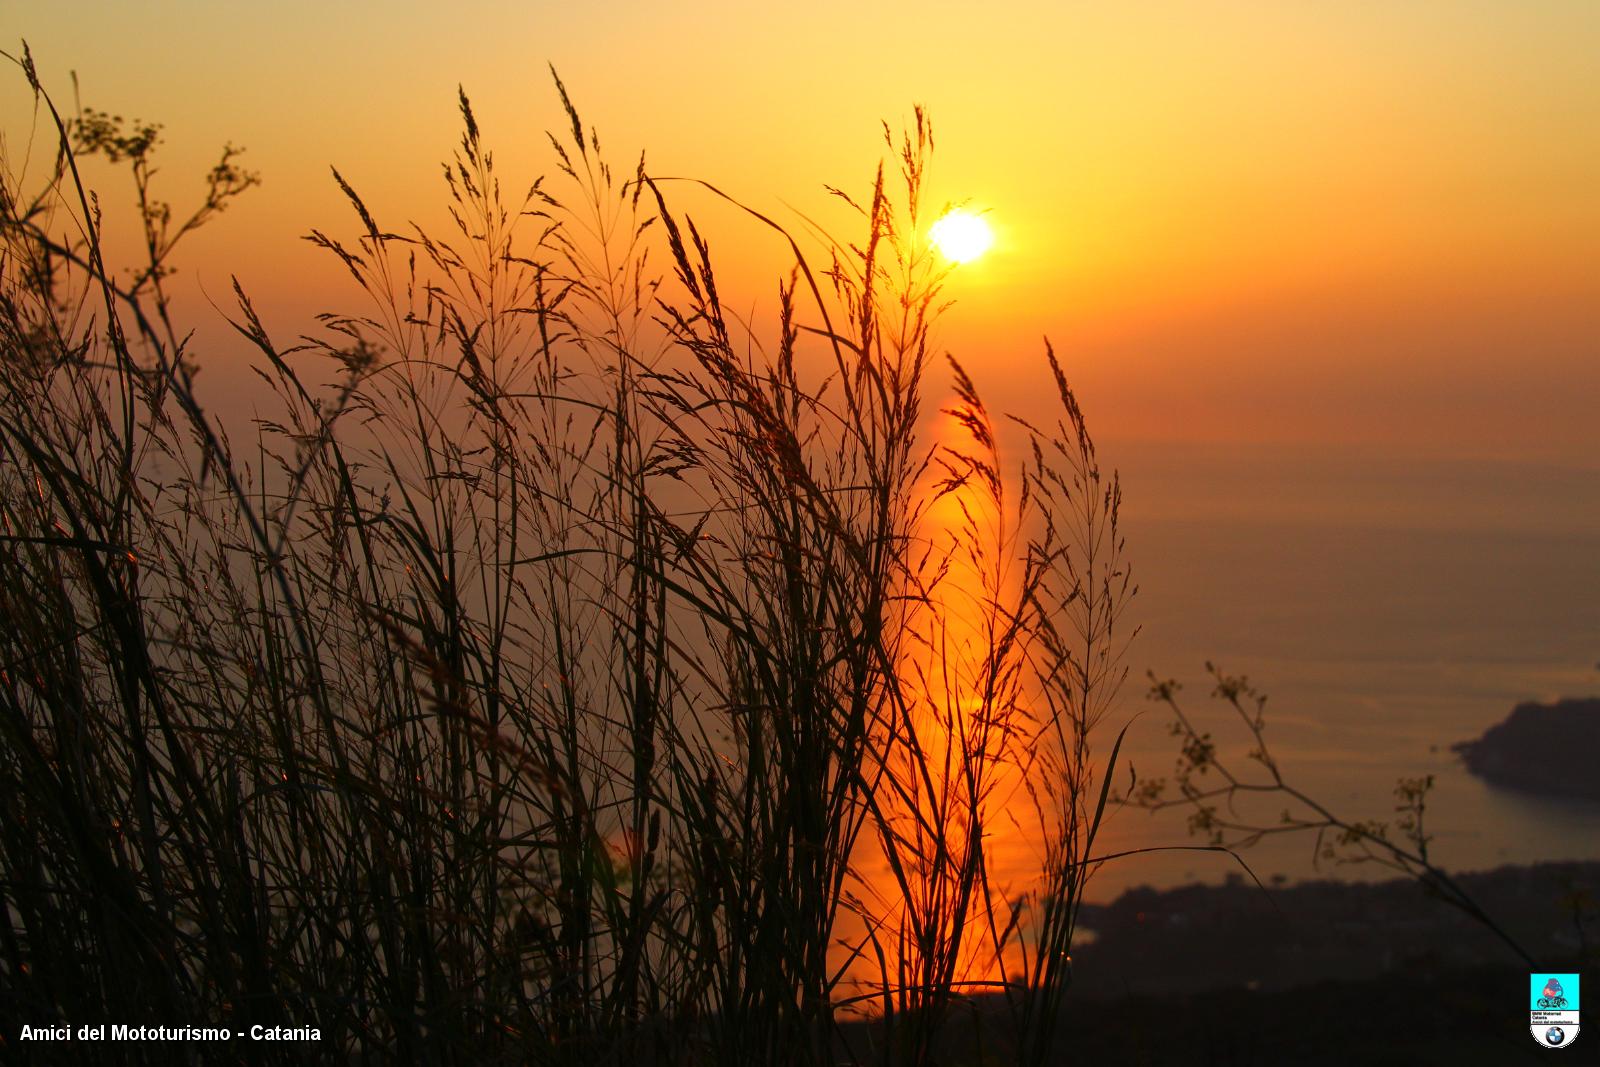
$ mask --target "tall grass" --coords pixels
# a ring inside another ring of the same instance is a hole
[[[0,282],[0,773],[9,801],[0,820],[0,1027],[61,1020],[318,1026],[318,1056],[433,1063],[933,1063],[953,1005],[982,993],[1010,1006],[995,1061],[1050,1062],[1079,905],[1106,805],[1108,766],[1091,741],[1121,682],[1130,582],[1121,551],[1116,477],[1102,475],[1081,410],[1053,353],[1046,353],[1063,411],[1053,428],[1017,427],[1029,448],[1015,478],[1004,476],[995,429],[972,380],[955,364],[957,442],[931,443],[925,409],[946,271],[926,248],[922,187],[934,138],[920,111],[855,207],[862,232],[810,261],[787,231],[752,210],[749,227],[787,242],[794,260],[769,330],[742,323],[723,308],[710,244],[676,202],[691,190],[652,178],[644,162],[614,171],[562,86],[550,176],[508,194],[464,92],[461,141],[444,167],[448,232],[382,223],[336,171],[355,221],[309,237],[348,269],[356,310],[323,316],[316,339],[282,346],[239,289],[231,319],[272,402],[253,427],[220,424],[196,399],[194,352],[163,285],[179,241],[256,182],[227,149],[190,221],[176,225],[153,187],[157,131],[94,113],[58,114],[25,53],[15,61],[34,91],[52,162],[40,177],[5,159]],[[146,241],[132,273],[106,262],[98,205],[78,168],[91,155],[128,169]],[[1000,818],[1025,819],[1042,848],[1037,882],[1001,885],[985,853]],[[250,1046],[251,1061],[304,1060],[311,1046]],[[847,1035],[841,1017],[862,1011],[872,1025]],[[962,517],[933,532],[935,509]]]

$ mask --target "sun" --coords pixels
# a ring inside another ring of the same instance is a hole
[[[934,223],[929,232],[931,242],[945,258],[955,263],[967,263],[979,257],[993,245],[994,235],[988,223],[980,216],[959,209],[950,211]]]

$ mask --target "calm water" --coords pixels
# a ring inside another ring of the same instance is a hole
[[[1104,456],[1124,469],[1128,545],[1142,589],[1137,613],[1145,629],[1132,651],[1125,710],[1136,715],[1131,756],[1141,773],[1169,773],[1174,753],[1161,708],[1144,700],[1146,668],[1185,681],[1185,709],[1203,716],[1220,740],[1244,741],[1224,705],[1210,700],[1204,661],[1247,675],[1268,695],[1268,737],[1287,776],[1342,815],[1388,818],[1396,777],[1432,772],[1438,779],[1430,814],[1436,858],[1452,869],[1600,855],[1600,806],[1538,800],[1488,788],[1462,771],[1447,746],[1478,735],[1520,701],[1600,692],[1600,471],[1550,465],[1385,459],[1346,452],[1108,446]],[[1225,858],[1191,854],[1133,858],[1102,869],[1094,896],[1106,896],[1129,884],[1219,879],[1233,866]],[[1119,815],[1107,844],[1122,847],[1185,842],[1183,821],[1129,810]],[[1258,874],[1310,875],[1311,841],[1301,837],[1247,854]],[[1344,867],[1345,876],[1384,873]]]
[[[1600,692],[1600,472],[1546,465],[1379,459],[1349,452],[1145,446],[1101,451],[1124,472],[1128,549],[1141,589],[1134,612],[1144,629],[1127,657],[1131,673],[1120,711],[1100,732],[1100,751],[1107,751],[1121,722],[1132,722],[1115,782],[1125,784],[1130,760],[1143,776],[1170,774],[1176,753],[1164,708],[1145,699],[1147,670],[1185,682],[1183,706],[1247,781],[1263,779],[1243,757],[1251,739],[1230,707],[1211,699],[1205,661],[1250,678],[1269,695],[1267,737],[1287,779],[1346,820],[1393,819],[1395,781],[1431,773],[1437,778],[1427,815],[1434,861],[1458,871],[1507,863],[1600,856],[1600,804],[1542,800],[1489,788],[1464,772],[1449,745],[1478,736],[1521,701]],[[1009,781],[986,821],[989,875],[1005,897],[1031,888],[1042,853],[1024,795]],[[1241,869],[1226,855],[1162,850],[1104,864],[1091,884],[1089,899],[1108,900],[1129,885],[1221,880]],[[1378,864],[1313,864],[1313,835],[1274,837],[1242,854],[1258,878],[1394,877]],[[1189,844],[1186,808],[1159,814],[1125,808],[1104,831],[1096,853]],[[862,855],[867,884],[894,898],[887,865]],[[994,960],[975,955],[963,971],[968,978],[998,978]],[[1286,805],[1281,797],[1244,813],[1272,826]]]

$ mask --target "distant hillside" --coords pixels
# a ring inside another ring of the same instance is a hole
[[[1192,885],[1168,889],[1134,888],[1107,905],[1084,905],[1080,922],[1096,936],[1074,952],[1075,995],[1094,999],[1132,995],[1186,994],[1213,989],[1286,990],[1324,980],[1369,981],[1387,975],[1494,964],[1516,972],[1523,966],[1487,929],[1425,892],[1410,878],[1377,883],[1314,881],[1267,891],[1238,878],[1222,886]],[[1559,862],[1454,875],[1457,881],[1537,959],[1554,961],[1589,955],[1600,943],[1600,862]]]
[[[1528,968],[1486,930],[1404,878],[1379,884],[1319,881],[1265,890],[1240,879],[1224,885],[1131,889],[1107,905],[1084,905],[1080,922],[1095,937],[1073,951],[1073,985],[1063,1011],[1052,1062],[1122,1067],[1343,1067],[1347,1065],[1485,1067],[1551,1062],[1528,1034],[1526,1011]],[[1546,967],[1589,974],[1600,960],[1600,861],[1511,866],[1454,877]],[[1007,1016],[1002,998],[978,996],[957,1005],[940,1040],[941,1064],[963,1066],[1007,1062]],[[865,1056],[883,1036],[869,1023],[846,1024],[843,1039]],[[1563,1063],[1600,1063],[1599,1044],[1586,1037],[1560,1058]]]
[[[1600,702],[1600,698],[1568,699],[1553,704],[1525,703],[1518,705],[1506,720],[1488,729],[1481,738],[1451,746],[1461,755],[1469,771],[1494,785],[1544,795],[1600,799]]]

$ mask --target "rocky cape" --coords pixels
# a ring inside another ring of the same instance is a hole
[[[1506,720],[1489,728],[1480,739],[1455,744],[1452,748],[1461,755],[1468,770],[1493,785],[1541,795],[1600,800],[1600,698],[1566,698],[1552,704],[1524,703],[1516,706]]]

